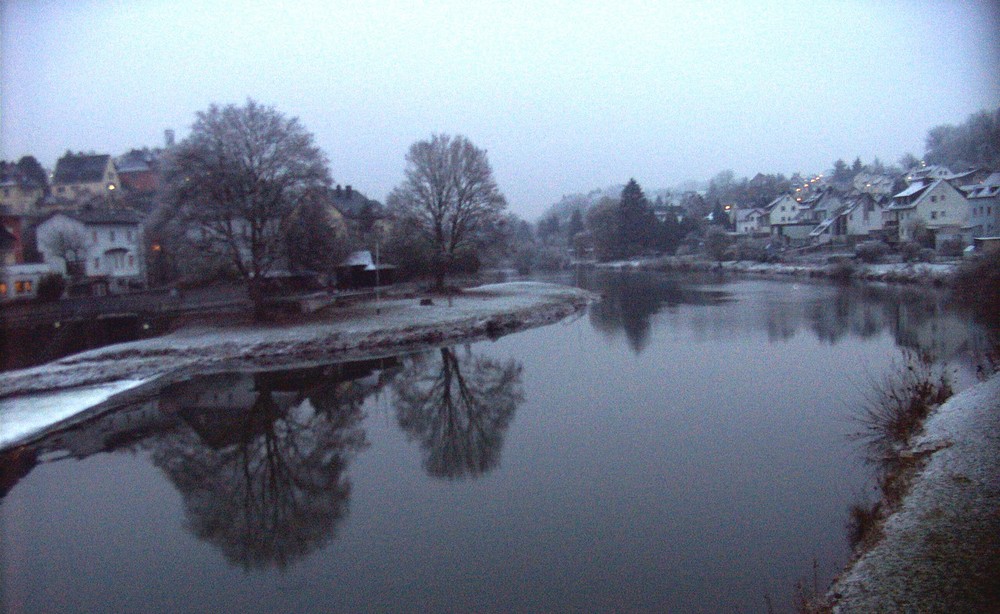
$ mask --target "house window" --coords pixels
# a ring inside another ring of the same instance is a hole
[[[99,269],[100,267],[100,261],[99,257],[95,257],[94,262],[94,267],[95,269]]]
[[[940,213],[942,218],[945,217],[946,217],[946,211],[942,210]]]
[[[110,231],[110,241],[113,242],[114,242],[116,238],[115,233],[114,231]]]
[[[937,202],[937,197],[934,195],[932,195],[930,199],[930,200],[932,203]]]
[[[15,293],[18,294],[30,293],[32,290],[32,282],[29,280],[19,280],[15,282]]]
[[[129,255],[128,258],[128,266],[130,267],[134,267],[134,257],[133,255]]]
[[[931,219],[937,219],[937,213],[936,211],[932,211],[931,214]]]
[[[4,282],[0,282],[0,296],[6,296],[7,294],[8,288],[6,283]]]

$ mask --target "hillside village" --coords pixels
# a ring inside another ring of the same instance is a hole
[[[655,190],[648,199],[634,180],[617,195],[618,188],[565,197],[534,225],[507,213],[503,229],[479,242],[493,245],[489,264],[526,271],[562,267],[573,261],[601,261],[667,254],[690,254],[720,261],[726,259],[789,260],[799,253],[825,248],[853,251],[868,262],[894,252],[908,260],[957,257],[1000,248],[1000,172],[987,166],[963,164],[957,169],[907,156],[896,166],[837,161],[830,170],[815,174],[773,175],[758,173],[751,179],[737,180],[730,170],[719,174],[702,189]],[[65,152],[50,172],[29,155],[16,162],[0,162],[0,255],[3,263],[0,301],[115,294],[225,276],[225,264],[176,241],[164,219],[161,194],[166,161],[174,142],[174,131],[166,130],[163,147],[133,149],[122,154]],[[330,286],[336,263],[364,262],[369,269],[380,240],[384,260],[396,261],[404,275],[420,275],[421,260],[409,256],[405,229],[394,229],[389,209],[348,186],[336,185],[323,196],[319,211],[301,211],[297,221],[301,236],[288,236],[288,256],[275,275],[328,273]],[[487,260],[480,252],[463,265],[473,271]],[[321,247],[297,256],[310,241]],[[377,227],[382,238],[372,239]]]
[[[60,296],[98,296],[123,293],[168,284],[198,268],[212,267],[196,254],[168,253],[159,209],[164,157],[174,143],[173,132],[166,130],[164,148],[133,149],[117,157],[104,153],[75,153],[67,151],[48,172],[30,155],[17,162],[0,162],[0,264],[0,300],[33,299],[45,294],[44,279],[56,276],[63,279]],[[381,205],[348,186],[335,185],[330,191],[324,224],[343,233],[370,226]]]

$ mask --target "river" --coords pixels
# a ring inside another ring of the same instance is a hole
[[[591,611],[702,612],[788,610],[800,590],[823,589],[850,557],[845,531],[850,504],[872,498],[873,487],[857,443],[847,437],[859,428],[854,419],[873,381],[907,348],[930,351],[949,364],[960,386],[971,382],[982,332],[941,297],[918,290],[776,281],[727,281],[589,271],[559,278],[602,294],[582,317],[488,341],[375,360],[281,372],[201,374],[122,404],[121,408],[2,458],[0,555],[3,565],[1,610],[15,612]]]

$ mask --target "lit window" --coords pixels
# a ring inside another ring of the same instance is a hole
[[[6,283],[4,282],[0,282],[0,296],[6,296],[7,294],[8,288]]]

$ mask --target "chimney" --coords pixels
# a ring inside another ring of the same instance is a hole
[[[342,197],[342,188],[340,184],[337,184],[335,190],[335,195],[338,199]]]
[[[175,133],[173,129],[165,129],[164,131],[165,147],[169,148],[175,145]]]
[[[345,195],[348,200],[352,197],[352,186],[350,185],[346,185],[345,188]]]

